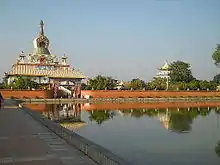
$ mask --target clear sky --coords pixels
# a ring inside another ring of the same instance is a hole
[[[98,74],[102,74],[111,76],[115,78],[127,80],[134,78],[139,78],[150,81],[157,72],[157,68],[161,66],[165,60],[172,61],[177,60],[181,60],[191,63],[193,74],[197,79],[212,79],[215,74],[220,73],[220,68],[216,68],[212,62],[211,55],[215,47],[220,41],[220,0],[63,0],[0,0],[0,39],[1,57],[0,64],[1,76],[11,67],[22,50],[27,54],[33,50],[32,40],[38,33],[40,19],[44,20],[45,26],[45,33],[51,42],[50,49],[52,53],[61,56],[65,53],[69,56],[69,63],[74,67],[78,68],[87,76],[94,76]]]

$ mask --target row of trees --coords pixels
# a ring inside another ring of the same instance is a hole
[[[218,85],[220,82],[220,74],[219,74],[214,77],[212,81],[201,80],[197,80],[192,74],[191,68],[190,64],[182,61],[176,61],[172,63],[171,63],[169,67],[169,90],[177,90],[175,89],[184,90],[194,90],[198,89],[205,90],[209,89],[212,90],[216,89]],[[154,90],[152,89],[165,90],[167,87],[167,81],[166,79],[158,78],[154,78],[152,81],[148,82],[144,82],[143,80],[137,79],[133,79],[130,81],[123,84],[122,89],[130,89],[139,90],[143,89]],[[117,83],[111,77],[101,76],[103,75],[99,75],[94,78],[89,79],[88,84],[83,84],[82,87],[84,89],[92,89],[96,90],[111,89],[115,89],[117,85]],[[218,67],[220,66],[220,44],[217,44],[216,48],[212,55],[212,59],[214,60],[214,64]]]
[[[169,69],[170,73],[169,74],[169,90],[195,90],[199,89],[204,90],[210,89],[208,90],[215,90],[220,82],[220,74],[215,76],[212,81],[201,80],[197,80],[192,74],[190,67],[190,64],[187,63],[182,61],[174,61],[176,62],[171,63]],[[157,89],[158,90],[165,90],[167,87],[167,79],[161,78],[154,78],[151,82],[146,82],[140,79],[133,79],[130,81],[123,84],[121,89],[125,89],[142,90],[142,89],[151,90]],[[94,78],[92,78],[88,80],[88,84],[83,84],[82,87],[84,89],[92,89],[97,90],[112,89],[116,89],[117,84],[115,80],[113,78],[100,75],[99,75]]]
[[[169,85],[169,90],[187,90],[187,89],[191,90],[195,90],[199,89],[204,90],[210,89],[208,90],[215,90],[220,82],[220,74],[214,77],[213,81],[205,81],[193,79],[192,81],[188,82],[183,82],[185,81],[179,82],[173,82],[171,81]],[[143,80],[137,79],[133,79],[129,82],[125,82],[122,86],[121,90],[131,90],[129,89],[137,90],[144,90],[142,89],[149,90],[165,90],[167,84],[166,79],[160,78],[154,78],[152,81],[148,82],[144,82]],[[114,89],[117,85],[116,81],[110,77],[107,77],[99,75],[93,79],[89,79],[88,85],[84,84],[82,84],[82,89],[104,90],[105,89]],[[37,83],[28,78],[20,77],[16,78],[12,83],[8,84],[5,82],[0,85],[0,88],[11,89],[30,89],[34,88],[35,89],[39,89],[40,87],[41,86]]]
[[[17,77],[14,81],[9,84],[8,85],[7,80],[8,79],[4,78],[2,83],[0,84],[0,88],[7,89],[34,89],[32,88],[36,89],[40,88],[39,84],[31,80],[30,78],[26,77],[19,77],[21,76]]]
[[[126,82],[121,86],[121,90],[166,90],[167,88],[167,84],[166,79],[160,78],[156,78],[149,82],[145,82],[142,80],[138,79],[134,79],[128,82]],[[193,80],[189,82],[171,82],[170,81],[168,90],[216,90],[218,86],[219,83],[215,82],[216,81],[197,80]],[[91,84],[89,79],[88,85],[84,84],[82,84],[82,89],[91,90],[102,90],[107,89],[111,90],[116,89],[117,84],[115,83],[111,83],[111,85],[109,86],[101,82],[98,83],[103,85],[94,84]],[[104,76],[100,76],[104,79],[106,78]],[[96,78],[97,77],[93,78],[96,79]]]
[[[168,113],[167,119],[169,119],[169,128],[175,132],[181,133],[183,132],[187,132],[191,131],[191,125],[194,119],[195,119],[200,116],[205,116],[209,115],[212,110],[218,115],[220,115],[220,112],[217,107],[212,109],[202,108],[198,109],[197,107],[193,108],[190,108],[189,112],[187,108],[181,108],[178,110],[174,108],[170,109]],[[119,110],[124,116],[128,116],[136,118],[140,118],[145,116],[152,117],[161,116],[166,115],[167,111],[167,109],[160,109],[159,111],[155,109],[134,109],[132,110],[127,109],[123,110]],[[112,119],[117,115],[115,111],[109,110],[99,110],[95,111],[89,111],[90,115],[89,114],[89,119],[92,121],[96,121],[97,124],[102,124],[106,121]]]

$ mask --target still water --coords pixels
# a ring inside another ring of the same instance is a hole
[[[149,108],[150,106],[146,105],[147,108],[143,108],[146,106],[132,105],[132,109],[127,106],[119,105],[120,110],[115,108],[118,106],[110,106],[116,109],[108,109],[106,107],[102,109],[96,109],[101,106],[91,105],[69,104],[55,105],[26,105],[33,109],[41,110],[42,114],[46,116],[50,119],[60,123],[63,126],[100,145],[110,150],[116,154],[136,165],[147,165],[145,164],[158,165],[166,164],[173,165],[220,165],[220,108],[215,106],[209,107],[185,107],[179,108],[171,107]]]

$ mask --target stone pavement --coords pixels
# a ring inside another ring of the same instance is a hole
[[[7,165],[15,165],[13,164],[22,165],[97,165],[85,155],[76,149],[69,145],[63,140],[55,134],[38,122],[31,117],[14,104],[12,100],[5,100],[5,101],[0,111],[0,164]]]

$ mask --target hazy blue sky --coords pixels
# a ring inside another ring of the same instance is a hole
[[[52,53],[60,56],[66,53],[69,57],[69,63],[74,67],[80,68],[83,73],[88,76],[94,76],[98,74],[102,74],[112,76],[119,79],[123,79],[127,80],[138,77],[145,80],[151,80],[153,76],[157,73],[157,68],[161,66],[165,60],[171,61],[178,60],[189,62],[192,66],[193,75],[200,79],[212,79],[215,74],[220,73],[220,67],[218,70],[212,62],[211,55],[217,43],[220,43],[220,0],[62,0],[0,0],[0,19],[1,23],[0,30],[1,57],[0,64],[1,75],[10,68],[22,50],[26,53],[30,53],[33,49],[32,40],[37,35],[39,27],[39,21],[42,19],[45,23],[45,33],[51,42],[50,49]]]

